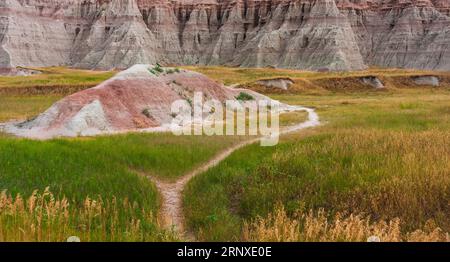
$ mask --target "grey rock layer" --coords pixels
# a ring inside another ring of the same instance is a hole
[[[259,84],[269,88],[273,88],[285,90],[288,90],[290,86],[294,85],[294,81],[290,79],[284,78],[277,78],[275,79],[269,79],[261,80],[257,81],[257,84]]]
[[[432,86],[436,87],[440,86],[440,81],[438,77],[434,76],[419,76],[413,78],[415,84],[422,86]]]
[[[153,64],[157,62],[165,64],[210,65],[227,65],[249,67],[275,67],[320,70],[359,70],[371,65],[394,67],[446,70],[450,70],[450,5],[448,0],[195,0],[0,0],[0,67],[65,65],[93,69],[125,68],[138,63]]]
[[[362,77],[361,80],[363,83],[377,89],[381,89],[385,87],[383,83],[382,83],[380,79],[374,76],[368,76],[366,77]]]

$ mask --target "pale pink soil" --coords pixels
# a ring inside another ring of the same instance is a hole
[[[120,133],[131,131],[156,129],[170,125],[173,119],[171,112],[172,104],[176,101],[193,102],[195,93],[202,92],[204,101],[217,100],[223,103],[228,100],[236,100],[236,96],[243,90],[228,88],[202,74],[185,70],[177,70],[165,68],[165,72],[156,75],[150,72],[153,66],[149,65],[135,65],[93,88],[70,95],[59,101],[35,119],[21,123],[13,123],[3,126],[4,131],[19,136],[42,139],[48,139],[63,136],[90,136],[94,135]],[[258,100],[268,98],[247,90]]]

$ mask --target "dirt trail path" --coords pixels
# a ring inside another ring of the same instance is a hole
[[[160,218],[163,224],[167,228],[172,229],[172,228],[188,241],[194,241],[195,239],[193,235],[184,228],[185,222],[183,207],[183,199],[182,197],[183,191],[188,182],[194,177],[205,172],[214,167],[224,160],[234,152],[246,146],[260,141],[260,138],[255,138],[240,143],[220,153],[206,163],[185,175],[175,182],[168,182],[152,177],[150,178],[156,185],[162,197],[162,205],[160,211]],[[307,128],[316,126],[320,124],[319,118],[317,114],[313,109],[302,107],[292,107],[290,111],[306,111],[308,114],[308,120],[297,125],[292,126],[280,131],[280,135],[282,135],[301,130]]]

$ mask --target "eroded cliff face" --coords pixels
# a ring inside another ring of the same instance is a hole
[[[446,0],[0,0],[0,67],[65,65],[98,69],[125,68],[138,63],[225,65],[257,67],[267,66],[306,69],[347,70],[362,69],[369,65],[396,67],[407,67],[446,70],[450,70],[450,1]]]
[[[357,37],[358,45],[366,64],[390,67],[399,67],[444,70],[450,70],[450,19],[446,14],[436,9],[433,3],[443,3],[443,1],[417,0],[396,0],[368,1],[352,1],[361,3],[357,5],[345,4],[350,1],[342,1],[338,4],[351,22],[353,30]]]

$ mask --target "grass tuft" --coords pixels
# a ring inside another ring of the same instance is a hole
[[[158,222],[152,210],[143,209],[127,199],[119,200],[113,197],[108,199],[87,197],[82,202],[74,202],[64,197],[56,198],[47,188],[41,193],[36,189],[28,198],[24,198],[20,195],[12,196],[5,191],[0,193],[0,241],[5,242],[65,242],[69,236],[78,236],[82,242],[101,241],[113,242],[118,241],[125,242],[146,241],[176,241],[177,237],[173,232],[160,230]]]
[[[238,96],[236,96],[236,99],[240,101],[249,101],[254,100],[254,97],[249,94],[244,92],[240,92]]]
[[[242,241],[253,242],[361,242],[366,242],[371,237],[375,237],[382,242],[450,242],[450,235],[434,225],[430,222],[425,224],[422,229],[417,229],[411,232],[402,232],[401,228],[402,224],[400,219],[395,219],[388,221],[378,221],[374,222],[368,217],[361,215],[343,215],[339,213],[333,216],[321,209],[318,211],[300,212],[296,213],[294,218],[290,217],[282,206],[278,206],[273,213],[271,213],[265,218],[259,217],[244,225],[242,236]]]

